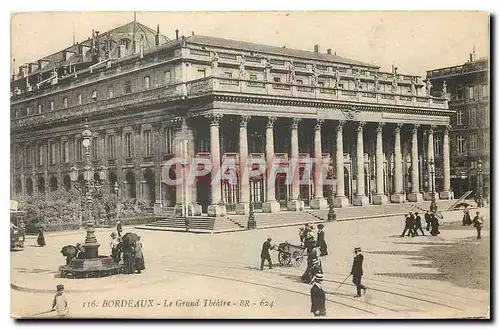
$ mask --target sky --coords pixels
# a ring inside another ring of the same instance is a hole
[[[172,39],[175,35],[175,29],[179,29],[181,35],[200,34],[311,51],[317,43],[323,53],[329,48],[340,56],[380,66],[382,71],[389,71],[394,63],[398,68],[398,72],[424,76],[427,70],[462,64],[467,61],[474,45],[479,57],[489,56],[489,18],[486,12],[459,11],[449,12],[414,11],[394,12],[309,12],[292,11],[288,12],[136,12],[136,20],[154,29],[159,23],[161,33]],[[74,31],[76,41],[86,40],[94,29],[104,32],[133,20],[133,12],[34,12],[13,14],[11,20],[11,72],[13,58],[17,72],[18,66],[58,51],[71,45]]]

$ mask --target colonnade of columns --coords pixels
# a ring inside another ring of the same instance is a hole
[[[411,140],[411,192],[407,196],[403,188],[403,157],[401,149],[401,134],[402,124],[397,124],[394,129],[394,189],[391,195],[390,201],[396,203],[408,201],[420,201],[424,198],[420,191],[419,176],[419,149],[418,132],[420,125],[413,125]],[[247,213],[250,196],[247,168],[249,156],[248,151],[248,134],[247,127],[250,117],[245,116],[240,119],[239,144],[240,173],[244,176],[239,179],[240,201],[236,213],[243,214]],[[273,163],[274,155],[274,127],[277,117],[268,117],[266,128],[266,144],[265,153],[267,165],[266,174],[266,198],[262,208],[264,212],[280,212],[280,206],[276,199],[275,192],[275,177],[268,176],[272,173],[269,164]],[[363,133],[367,122],[356,122],[356,193],[353,200],[354,205],[363,206],[369,204],[369,199],[365,192],[365,165],[364,138]],[[289,164],[294,174],[290,183],[290,190],[291,196],[287,203],[287,210],[299,210],[299,200],[300,184],[298,172],[299,154],[298,126],[301,119],[294,118],[290,130],[291,151]],[[343,131],[344,121],[338,121],[336,129],[336,192],[333,202],[334,207],[346,207],[349,203],[345,194],[344,171],[344,158]],[[384,168],[383,131],[384,123],[379,123],[376,129],[375,168],[376,172],[376,193],[372,199],[372,204],[384,204],[388,202],[387,192],[384,187]],[[220,169],[219,124],[221,115],[209,115],[212,170],[213,175],[219,173]],[[328,207],[328,202],[323,196],[323,168],[315,165],[314,185],[315,195],[310,204],[312,209],[324,209]],[[449,145],[448,132],[446,128],[444,137],[443,158],[444,181],[441,198],[451,198],[450,184]],[[321,139],[321,131],[324,120],[318,118],[314,133],[314,157],[315,163],[321,163],[323,159]],[[221,204],[220,179],[212,183],[211,206],[213,210],[208,212],[216,215],[220,210]],[[433,128],[428,130],[428,157],[433,159],[434,151]],[[428,186],[435,186],[432,181]]]

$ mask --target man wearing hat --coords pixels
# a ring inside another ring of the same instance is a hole
[[[481,215],[480,217],[480,211],[476,212],[476,215],[473,220],[473,226],[476,228],[477,232],[477,239],[481,239],[481,231],[484,221]]]
[[[54,297],[53,303],[52,306],[52,310],[56,312],[59,317],[63,317],[67,315],[68,313],[67,302],[66,297],[64,294],[64,285],[60,284],[56,286],[57,291]]]
[[[320,249],[321,253],[321,256],[325,256],[328,255],[327,246],[327,244],[325,240],[325,234],[323,230],[324,226],[323,224],[320,224],[316,227],[318,227],[317,240],[317,245]]]
[[[325,297],[325,293],[322,287],[321,283],[323,280],[323,274],[319,273],[313,277],[311,291],[311,312],[316,316],[326,316]]]
[[[414,234],[418,236],[418,232],[417,232],[419,229],[422,234],[422,236],[425,236],[422,226],[421,217],[418,212],[415,212],[415,221]]]
[[[265,260],[267,260],[269,264],[269,268],[272,269],[272,264],[271,257],[269,251],[269,250],[274,249],[274,247],[271,243],[272,239],[271,237],[268,237],[266,241],[263,243],[261,253],[261,265],[260,270],[263,270]]]
[[[350,274],[353,275],[353,280],[352,282],[356,285],[357,291],[357,295],[354,297],[361,297],[361,289],[363,289],[366,293],[366,288],[365,286],[361,284],[361,279],[363,274],[363,270],[362,266],[364,257],[361,253],[361,248],[357,246],[354,250],[355,256],[353,262],[352,268]]]

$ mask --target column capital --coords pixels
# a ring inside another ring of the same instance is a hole
[[[362,131],[364,126],[365,126],[366,122],[362,121],[359,121],[357,124],[356,130],[358,131]]]
[[[413,134],[417,134],[418,132],[418,130],[420,126],[420,124],[414,124],[412,131]]]
[[[240,127],[244,127],[246,128],[250,119],[251,119],[251,116],[245,115],[241,116],[240,117]]]
[[[395,132],[400,133],[401,129],[403,126],[403,124],[401,123],[399,123],[396,125]]]
[[[444,125],[444,135],[448,135],[450,130],[451,130],[452,127],[450,125],[446,125],[445,127]]]
[[[336,130],[338,131],[341,131],[343,128],[343,126],[345,122],[345,120],[340,120],[338,121],[337,122]]]
[[[436,125],[431,125],[428,130],[429,135],[430,134],[433,134],[435,131],[437,127]]]
[[[324,121],[324,119],[320,118],[319,117],[316,121],[315,130],[320,130],[322,125],[323,125]]]
[[[223,116],[223,114],[219,113],[211,113],[204,116],[210,121],[210,125],[213,126],[218,126]]]
[[[277,117],[271,116],[267,117],[268,120],[267,121],[266,128],[273,128],[275,123],[277,119]]]
[[[293,119],[291,127],[293,129],[297,129],[299,124],[302,119],[300,118],[293,118],[292,121]]]
[[[382,132],[383,130],[383,126],[386,124],[383,122],[379,122],[377,127],[376,130],[378,132]]]

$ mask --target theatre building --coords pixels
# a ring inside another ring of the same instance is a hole
[[[11,80],[11,173],[12,195],[41,193],[51,190],[72,188],[70,173],[73,167],[82,172],[85,158],[81,132],[86,119],[92,132],[90,156],[96,179],[103,179],[108,193],[113,193],[116,181],[120,199],[145,199],[157,210],[188,202],[210,216],[226,212],[248,213],[249,202],[264,212],[297,211],[302,203],[313,209],[325,209],[331,199],[335,207],[358,206],[430,199],[433,188],[440,198],[451,199],[449,134],[450,112],[445,97],[432,95],[431,85],[414,76],[402,74],[395,68],[390,72],[381,72],[377,66],[341,57],[329,49],[323,53],[317,45],[306,51],[199,35],[179,36],[178,32],[170,39],[139,23],[133,22],[104,33],[92,32],[91,38],[34,62],[21,65]],[[188,180],[182,167],[168,165],[175,158],[182,158],[197,178]],[[434,172],[442,172],[442,179],[433,186]],[[181,184],[168,184],[171,180],[181,176]],[[245,175],[246,168],[261,175]],[[440,161],[432,167],[433,159],[440,154]],[[213,165],[208,172],[205,166],[207,160]],[[268,164],[278,162],[275,172]],[[235,164],[234,168],[224,169],[227,163]],[[235,179],[229,179],[228,171],[233,171]],[[436,149],[435,137],[442,141]],[[268,165],[262,173],[263,162]]]

